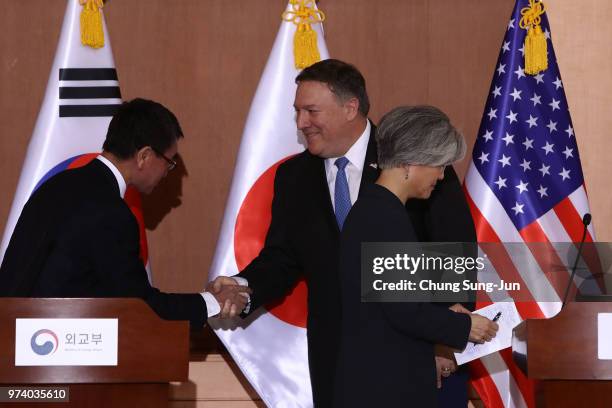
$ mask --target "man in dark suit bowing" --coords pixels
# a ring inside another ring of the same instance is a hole
[[[161,292],[149,284],[146,271],[139,255],[139,231],[136,219],[123,199],[127,186],[133,186],[142,193],[150,193],[176,164],[173,158],[178,152],[178,140],[184,136],[175,115],[159,103],[141,99],[136,99],[120,106],[110,122],[102,154],[83,167],[62,172],[49,179],[34,192],[24,207],[10,241],[0,269],[0,296],[39,297],[140,297],[163,319],[189,320],[194,327],[203,326],[209,316],[219,313],[222,304],[225,314],[231,314],[232,303],[241,311],[246,302],[243,287],[234,287],[232,291],[225,290],[213,295],[209,292],[190,294],[169,294]]]
[[[271,223],[263,250],[236,278],[220,277],[215,281],[217,287],[245,282],[253,290],[248,312],[285,295],[301,276],[305,277],[308,288],[308,314],[307,329],[309,366],[315,407],[328,407],[332,405],[334,375],[339,345],[341,310],[338,267],[339,235],[345,217],[358,196],[361,185],[374,182],[378,176],[376,147],[373,135],[375,129],[368,119],[369,103],[363,76],[353,65],[329,58],[303,70],[296,78],[297,88],[294,105],[297,125],[307,144],[307,150],[280,165],[275,176]],[[464,228],[472,222],[456,176],[450,166],[429,202],[412,210],[415,217],[424,218],[414,225],[424,227]],[[428,238],[434,240],[437,236],[436,231],[429,231]],[[429,208],[436,208],[436,214],[427,214]],[[439,199],[443,204],[434,204]]]

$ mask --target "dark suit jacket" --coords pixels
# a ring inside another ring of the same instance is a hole
[[[470,317],[430,303],[405,302],[399,303],[361,303],[361,243],[366,242],[415,242],[417,238],[403,204],[396,196],[384,187],[374,184],[370,184],[363,187],[345,222],[341,236],[339,265],[341,285],[342,313],[341,345],[335,385],[335,407],[403,407],[408,405],[418,407],[437,407],[436,376],[434,353],[434,344],[438,343],[462,350],[466,345],[471,327]]]
[[[264,247],[258,256],[238,275],[247,279],[253,291],[251,312],[258,307],[283,296],[292,288],[300,277],[304,276],[308,287],[308,313],[307,328],[309,364],[315,407],[328,407],[332,405],[334,372],[340,336],[340,289],[338,267],[339,230],[335,217],[325,173],[324,160],[305,151],[280,165],[275,176],[271,224],[268,231]],[[449,166],[446,171],[444,180],[438,184],[430,199],[422,202],[410,203],[409,213],[417,222],[415,228],[419,239],[437,241],[475,241],[475,234],[471,216],[454,170]],[[378,161],[374,136],[375,128],[372,127],[365,160],[360,188],[375,181],[379,172],[373,165]]]
[[[139,233],[137,221],[120,195],[115,177],[105,164],[98,160],[94,160],[84,167],[63,172],[51,178],[34,192],[24,207],[12,236],[0,269],[0,296],[43,297],[136,297],[144,299],[159,316],[166,319],[189,320],[193,326],[203,326],[207,317],[206,305],[200,294],[166,294],[150,286],[144,266],[139,257]]]

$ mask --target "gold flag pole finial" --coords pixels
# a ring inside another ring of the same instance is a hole
[[[317,35],[311,25],[315,23],[320,23],[324,21],[325,17],[324,13],[316,8],[314,0],[290,0],[293,9],[285,11],[282,15],[282,20],[294,23],[297,27],[294,37],[294,61],[296,69],[303,69],[321,60],[317,42]]]
[[[545,11],[545,6],[541,0],[529,0],[529,7],[522,8],[521,13],[522,17],[519,24],[522,29],[528,30],[524,45],[525,59],[525,66],[524,71],[526,74],[535,75],[548,68],[547,49],[547,40],[540,26],[541,20],[541,16]]]
[[[102,48],[104,45],[104,36],[102,20],[102,14],[101,10],[103,6],[103,0],[79,0],[79,4],[83,6],[80,17],[81,41],[82,44],[94,48]]]

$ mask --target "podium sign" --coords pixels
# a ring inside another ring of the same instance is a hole
[[[18,318],[15,324],[15,366],[61,366],[65,365],[84,366],[117,366],[118,326],[118,319],[60,319]]]

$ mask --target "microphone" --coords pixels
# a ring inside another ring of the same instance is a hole
[[[591,224],[592,217],[590,213],[585,213],[582,219],[582,222],[584,226],[582,236],[574,264],[572,270],[568,284],[563,299],[562,308],[565,306],[569,292],[571,286],[576,272],[577,267],[581,254],[582,250],[586,237],[587,231],[587,227]]]

